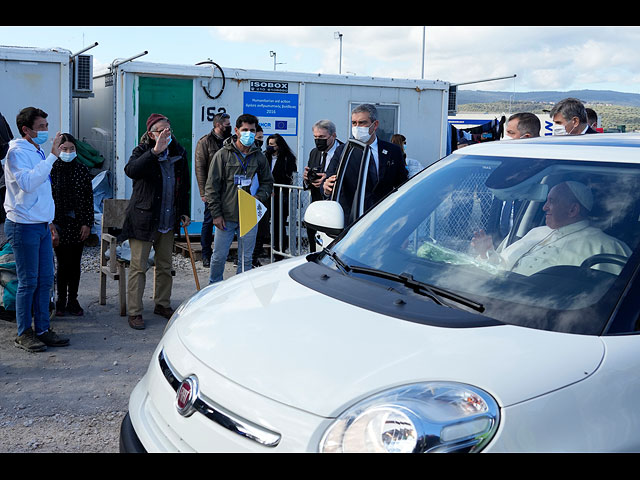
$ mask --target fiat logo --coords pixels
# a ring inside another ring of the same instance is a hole
[[[198,394],[198,386],[197,379],[194,375],[184,379],[177,390],[176,401],[176,408],[181,415],[187,417],[191,415],[194,411],[194,406],[193,406]]]

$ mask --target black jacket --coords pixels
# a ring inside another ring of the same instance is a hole
[[[159,225],[162,194],[162,177],[158,157],[152,151],[154,144],[145,133],[140,144],[134,149],[125,169],[125,174],[133,180],[132,194],[126,212],[121,239],[132,238],[145,241],[152,241]],[[185,149],[173,138],[168,148],[170,157],[180,157],[173,165],[175,177],[175,193],[174,197],[175,215],[174,231],[178,232],[180,228],[180,216],[189,214],[189,175],[187,158]]]
[[[367,188],[365,194],[365,211],[402,184],[408,179],[408,173],[400,146],[379,139],[377,140],[379,168],[378,180],[372,188],[372,182],[367,182]],[[359,152],[357,149],[354,153],[354,161],[351,161],[342,179],[342,189],[341,198],[337,199],[343,209],[345,216],[345,226],[350,224],[356,219],[351,217],[351,208],[357,185],[361,160]],[[344,146],[344,144],[336,149],[326,173],[328,177],[336,174]]]
[[[315,168],[322,167],[322,151],[315,148],[310,152],[307,165],[310,169]],[[319,187],[314,187],[314,186],[303,181],[303,188],[310,191],[311,195],[311,200],[313,201],[324,200],[324,195],[322,189],[322,185]],[[337,150],[344,143],[337,139],[335,140],[339,146],[335,149]],[[328,164],[325,168],[329,168]]]

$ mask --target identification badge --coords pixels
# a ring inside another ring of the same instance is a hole
[[[238,174],[234,174],[234,184],[238,186],[244,187],[252,185],[251,184],[251,179],[246,177],[245,175]]]

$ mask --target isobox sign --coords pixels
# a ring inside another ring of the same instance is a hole
[[[265,92],[284,93],[288,93],[288,82],[267,81],[255,80],[251,80],[250,83],[250,91],[255,92]]]

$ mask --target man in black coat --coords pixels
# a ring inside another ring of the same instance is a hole
[[[171,273],[174,232],[179,231],[181,219],[186,226],[190,223],[189,212],[189,172],[185,149],[173,138],[169,121],[164,115],[152,114],[147,121],[147,130],[140,143],[134,150],[125,168],[125,172],[133,181],[132,194],[127,208],[123,227],[122,238],[128,238],[131,250],[131,259],[127,289],[127,304],[130,327],[136,329],[145,328],[142,316],[143,305],[142,301],[150,251],[154,247],[155,282],[154,297],[155,306],[154,313],[169,319],[173,312],[170,306],[172,283]]]
[[[335,152],[339,146],[343,144],[337,137],[336,127],[334,123],[329,120],[320,120],[314,124],[313,129],[312,128],[316,147],[310,152],[307,166],[305,167],[303,175],[303,188],[310,191],[312,202],[324,199],[322,188],[322,183],[326,177],[325,173]],[[309,242],[311,252],[316,252],[316,246],[315,235],[316,231],[307,227],[307,235]]]
[[[361,104],[352,111],[352,135],[357,139],[370,146],[372,154],[366,185],[364,211],[368,209],[408,179],[408,173],[402,151],[399,146],[377,138],[376,131],[379,126],[376,106],[369,104]],[[345,216],[345,227],[357,220],[355,213],[352,217],[351,210],[352,202],[356,191],[361,160],[355,156],[349,163],[342,179],[341,198],[337,199],[342,206]],[[336,151],[326,173],[327,177],[323,186],[325,196],[330,197],[336,181],[336,174],[344,145],[341,145]],[[356,155],[360,151],[353,151]]]

